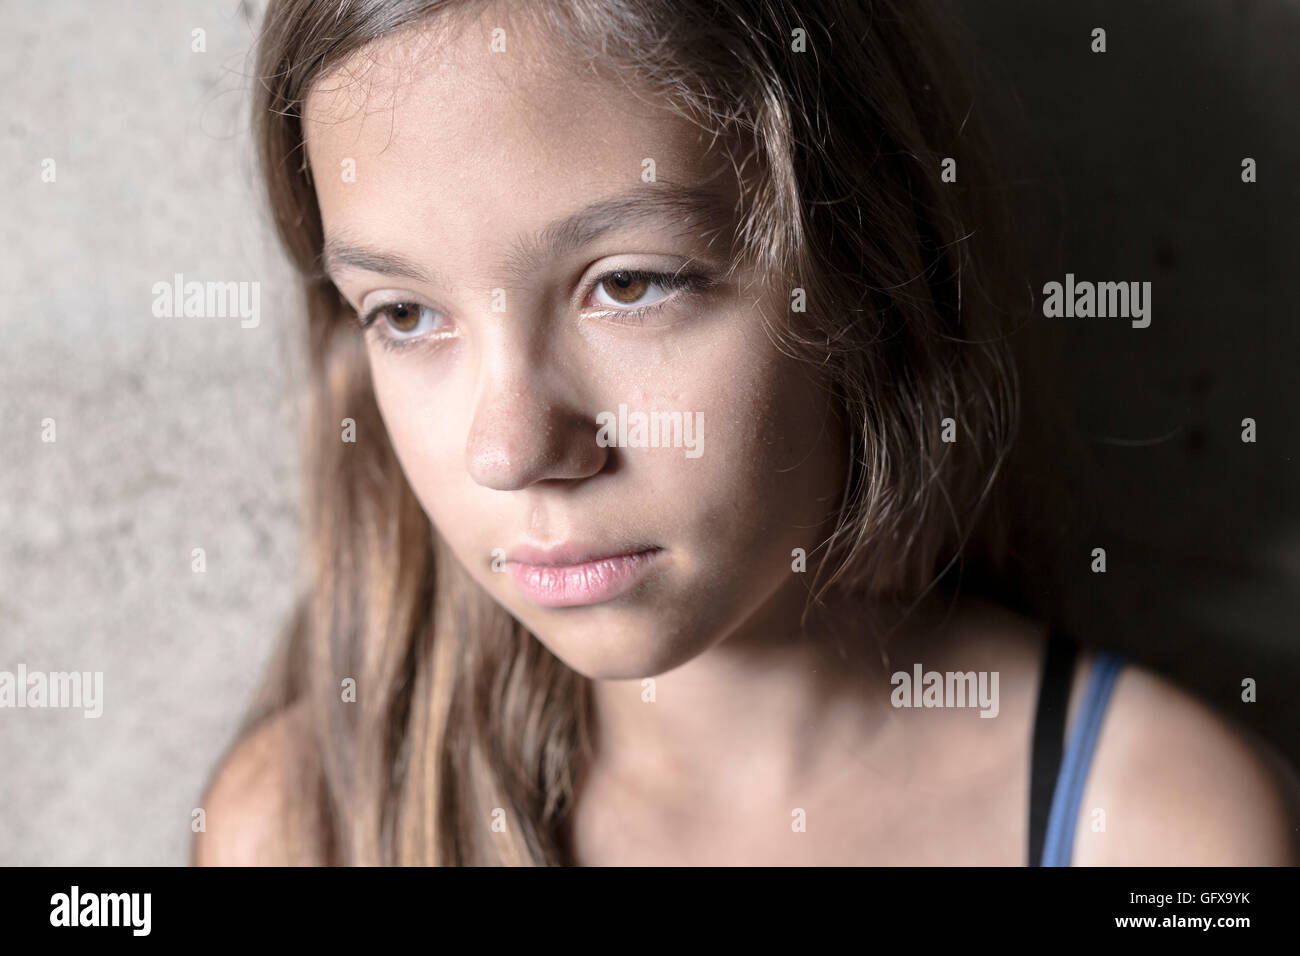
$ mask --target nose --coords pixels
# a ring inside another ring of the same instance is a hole
[[[498,336],[489,353],[482,356],[473,415],[466,446],[467,465],[470,476],[479,485],[496,490],[518,490],[542,481],[578,480],[593,476],[605,468],[610,451],[598,444],[595,416],[575,407],[562,371],[547,363],[545,355],[529,347],[518,337]]]

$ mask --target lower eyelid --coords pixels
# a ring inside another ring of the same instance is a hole
[[[370,329],[365,333],[377,342],[387,352],[402,352],[436,346],[446,341],[456,338],[455,334],[445,333],[429,333],[421,336],[404,339],[395,338]]]
[[[678,304],[684,290],[679,290],[659,302],[646,306],[630,309],[622,309],[610,308],[588,310],[587,314],[594,318],[606,319],[616,324],[636,325],[653,315],[667,310],[671,307]]]

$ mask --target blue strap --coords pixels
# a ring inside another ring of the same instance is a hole
[[[1041,866],[1070,866],[1077,820],[1091,761],[1112,690],[1125,661],[1122,655],[1102,650],[1096,655],[1083,701],[1073,729],[1056,783],[1049,815]]]

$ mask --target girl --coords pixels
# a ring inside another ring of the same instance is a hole
[[[308,468],[311,576],[274,673],[206,790],[207,829],[194,844],[197,863],[492,864],[1057,864],[1290,862],[1292,828],[1263,759],[1211,712],[1156,676],[1105,653],[1081,652],[1051,621],[1053,586],[1031,546],[1062,529],[1032,507],[1062,447],[1033,451],[1040,394],[1021,405],[1029,364],[1016,361],[1025,301],[974,124],[936,20],[911,3],[619,0],[497,4],[446,0],[278,0],[268,11],[258,53],[257,139],[276,226],[305,284],[312,378]]]

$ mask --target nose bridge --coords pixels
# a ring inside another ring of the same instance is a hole
[[[596,444],[594,417],[590,428],[583,428],[583,411],[575,406],[573,391],[562,372],[554,364],[554,353],[547,345],[544,328],[536,320],[489,312],[485,315],[479,340],[473,409],[466,447],[467,467],[475,483],[498,490],[515,490],[546,479],[575,479],[589,476],[603,468],[605,450]]]

